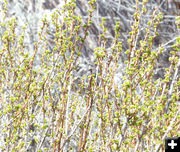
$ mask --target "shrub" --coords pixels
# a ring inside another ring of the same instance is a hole
[[[51,21],[47,21],[47,16],[42,19],[42,24],[38,39],[33,45],[33,50],[28,50],[25,45],[26,33],[26,25],[21,29],[17,29],[18,24],[15,18],[7,18],[7,13],[6,2],[1,3],[1,12],[2,19],[0,23],[1,34],[0,47],[0,102],[1,110],[0,115],[1,119],[0,123],[1,135],[1,151],[25,151],[29,149],[33,151],[129,151],[133,150],[138,151],[157,151],[164,150],[163,143],[166,136],[178,136],[179,118],[179,91],[180,81],[178,75],[178,69],[180,65],[180,61],[178,57],[180,42],[180,37],[176,37],[176,43],[172,46],[171,57],[169,58],[170,66],[166,70],[164,78],[155,79],[156,67],[159,57],[163,52],[164,46],[160,45],[157,49],[153,49],[153,42],[158,34],[157,29],[163,17],[161,13],[155,10],[152,15],[144,30],[145,34],[143,39],[138,39],[142,15],[146,13],[146,0],[141,5],[137,2],[132,29],[129,35],[128,42],[129,46],[128,50],[122,50],[122,41],[119,41],[120,31],[120,22],[117,22],[114,29],[115,35],[112,45],[107,48],[107,29],[105,25],[106,18],[102,18],[101,28],[102,32],[99,38],[99,46],[93,50],[93,64],[85,75],[78,75],[77,69],[81,63],[82,52],[89,30],[93,23],[92,18],[95,7],[95,0],[89,1],[89,13],[87,22],[83,24],[81,16],[74,15],[76,7],[74,0],[65,3],[63,9],[54,11],[51,17]],[[51,34],[53,36],[52,51],[48,46],[49,41],[47,37]],[[122,57],[125,52],[126,56],[124,63],[122,64]],[[179,26],[179,18],[177,18],[177,25]],[[50,33],[52,28],[56,31]]]

